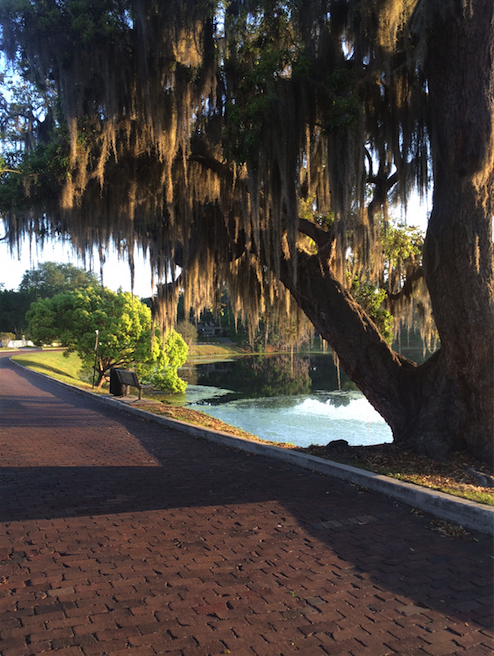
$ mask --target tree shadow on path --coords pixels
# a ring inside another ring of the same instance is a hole
[[[9,431],[27,430],[36,442],[36,427],[57,431],[69,441],[99,429],[99,441],[109,440],[123,450],[115,455],[116,462],[137,442],[139,457],[125,466],[101,463],[67,466],[5,466],[0,471],[3,500],[0,505],[0,520],[9,528],[20,522],[26,535],[26,522],[32,522],[33,535],[38,536],[52,527],[68,535],[75,525],[98,532],[102,544],[111,539],[107,521],[116,528],[116,539],[144,532],[150,545],[158,544],[172,555],[185,548],[199,560],[225,560],[239,581],[259,581],[259,574],[293,589],[327,586],[357,613],[390,613],[406,617],[425,616],[428,621],[436,621],[439,613],[449,621],[472,626],[489,627],[492,617],[491,540],[486,536],[474,534],[455,540],[443,537],[431,529],[430,518],[413,512],[411,508],[379,494],[360,489],[346,482],[192,437],[115,410],[27,372],[15,372],[42,394],[37,400],[30,396],[0,399],[1,431],[7,443]],[[29,415],[29,404],[35,404],[38,416]]]

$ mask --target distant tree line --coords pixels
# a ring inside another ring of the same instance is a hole
[[[6,289],[1,284],[0,293],[0,332],[9,332],[18,337],[28,332],[28,322],[26,315],[30,308],[32,303],[41,299],[51,298],[57,294],[89,287],[96,287],[100,284],[97,276],[92,272],[77,267],[69,263],[44,262],[34,269],[26,270],[17,289]]]

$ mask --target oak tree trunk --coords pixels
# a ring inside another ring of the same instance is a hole
[[[432,29],[428,37],[429,47],[424,64],[429,86],[431,147],[434,175],[433,208],[426,237],[424,258],[425,276],[442,347],[421,367],[393,352],[380,336],[374,324],[333,277],[323,257],[300,256],[296,286],[289,262],[283,264],[282,279],[315,327],[334,349],[344,369],[390,426],[397,444],[436,459],[446,459],[453,451],[464,450],[487,462],[493,462],[494,410],[494,286],[492,228],[494,182],[493,17],[493,0],[474,0],[466,5],[464,14],[460,0],[423,0],[427,5],[429,25],[432,17]]]
[[[494,285],[492,227],[494,183],[494,89],[493,74],[494,36],[494,5],[491,0],[476,0],[471,3],[437,3],[425,66],[430,95],[431,146],[434,172],[433,210],[429,222],[424,256],[425,274],[441,344],[436,385],[438,389],[436,409],[444,434],[453,433],[472,452],[485,459],[493,459],[494,411]]]

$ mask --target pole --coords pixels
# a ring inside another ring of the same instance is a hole
[[[95,352],[95,358],[93,370],[92,387],[92,389],[94,389],[96,368],[98,356],[99,338],[99,330],[95,330],[96,335],[95,346],[94,348]]]

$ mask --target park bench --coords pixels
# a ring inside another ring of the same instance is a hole
[[[114,368],[110,370],[110,393],[116,396],[125,396],[127,393],[127,389],[129,386],[136,387],[139,392],[139,400],[141,400],[142,387],[135,372],[128,370]]]

